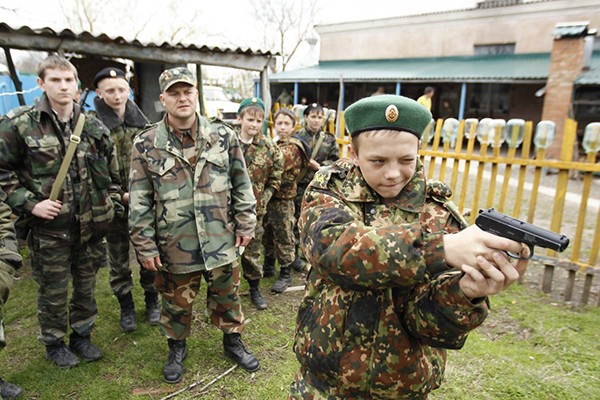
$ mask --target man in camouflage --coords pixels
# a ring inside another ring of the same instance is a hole
[[[7,204],[23,219],[28,220],[31,230],[28,240],[33,276],[39,285],[38,298],[38,317],[41,330],[39,339],[46,347],[46,357],[59,367],[71,367],[80,363],[77,354],[87,361],[94,361],[102,357],[101,351],[91,343],[90,336],[98,312],[94,295],[97,270],[103,258],[104,246],[102,242],[114,213],[114,203],[119,201],[119,179],[115,151],[107,129],[95,117],[87,116],[79,140],[72,135],[82,109],[73,101],[77,88],[77,72],[74,66],[61,56],[50,56],[38,65],[38,83],[44,93],[36,105],[16,114],[9,115],[0,125],[0,187],[7,193]],[[50,193],[70,141],[78,143],[56,200],[49,199]],[[73,293],[67,306],[69,277],[72,277]],[[69,324],[72,330],[68,349],[64,342]]]
[[[0,350],[4,348],[6,344],[4,335],[3,316],[3,311],[4,305],[8,299],[14,280],[15,269],[22,267],[22,260],[18,250],[18,245],[11,216],[11,210],[9,206],[5,204],[6,196],[4,192],[0,189]],[[23,389],[16,385],[0,379],[0,397],[3,399],[14,399],[19,397],[22,393]]]
[[[291,386],[289,399],[425,399],[428,393],[442,383],[447,349],[459,349],[464,344],[469,332],[483,322],[488,312],[488,295],[497,293],[516,281],[527,267],[527,260],[519,260],[514,266],[502,251],[509,250],[528,258],[529,250],[525,245],[484,232],[474,225],[459,231],[467,223],[450,200],[451,192],[445,184],[425,181],[424,169],[418,157],[419,138],[432,117],[430,112],[413,100],[399,96],[381,95],[360,100],[345,110],[346,125],[352,136],[351,160],[342,160],[318,172],[306,192],[300,220],[301,244],[311,263],[305,295],[298,312],[294,350],[301,366]]]
[[[275,293],[283,293],[292,282],[291,271],[291,266],[295,259],[295,243],[293,232],[296,221],[294,214],[294,201],[297,191],[297,183],[300,172],[308,162],[307,145],[296,136],[292,136],[296,123],[295,115],[289,108],[283,108],[274,113],[274,127],[278,137],[277,144],[284,158],[284,164],[280,189],[276,191],[267,206],[267,215],[265,221],[265,237],[263,241],[265,245],[265,259],[270,258],[279,262],[280,271],[279,279],[271,286],[271,291]],[[275,254],[266,254],[270,249]]]
[[[259,310],[267,309],[267,305],[259,290],[259,284],[263,274],[263,267],[260,259],[261,253],[262,238],[264,231],[263,220],[267,210],[267,206],[274,192],[278,191],[281,184],[281,175],[283,171],[283,156],[278,148],[271,139],[262,134],[261,128],[263,124],[265,109],[264,103],[261,99],[255,97],[242,100],[239,107],[237,119],[240,125],[239,138],[252,186],[254,195],[257,201],[257,224],[254,237],[249,244],[241,258],[244,278],[249,282],[251,302]]]
[[[155,283],[162,298],[161,329],[168,339],[169,355],[163,371],[164,379],[170,383],[177,383],[183,375],[183,362],[187,355],[186,339],[190,334],[193,302],[198,292],[203,276],[207,283],[207,307],[212,323],[224,332],[223,343],[225,353],[249,372],[259,369],[259,362],[246,348],[240,337],[245,323],[238,293],[240,274],[237,262],[240,248],[247,246],[253,236],[256,223],[256,203],[239,144],[235,132],[222,124],[213,125],[195,112],[198,96],[195,78],[187,68],[174,68],[165,71],[159,76],[160,100],[167,112],[164,119],[147,131],[137,136],[133,144],[130,179],[130,229],[132,242],[143,267],[157,272]]]
[[[339,148],[336,142],[336,137],[323,130],[323,126],[324,110],[322,106],[316,103],[311,103],[303,110],[304,120],[304,127],[298,131],[297,136],[306,143],[308,143],[310,160],[308,164],[302,171],[299,180],[297,194],[295,200],[295,216],[298,221],[303,195],[308,185],[313,178],[315,173],[320,167],[332,165],[335,161],[339,159]],[[298,252],[297,257],[293,264],[293,268],[300,271],[304,269],[305,257],[297,248]],[[297,229],[296,231],[296,238],[298,238]]]
[[[118,300],[121,308],[120,325],[124,332],[134,331],[137,327],[134,302],[132,294],[133,284],[132,274],[129,257],[128,205],[129,201],[128,182],[133,138],[139,134],[148,123],[147,118],[133,101],[129,99],[130,88],[124,72],[117,68],[109,67],[103,69],[96,74],[94,81],[97,96],[94,100],[95,109],[98,117],[109,130],[116,149],[119,168],[119,175],[121,180],[120,195],[124,207],[116,211],[106,239],[108,256],[110,268],[110,276],[109,280],[111,288]],[[154,284],[155,272],[141,267],[140,274],[140,284],[144,290],[147,315],[149,323],[153,325],[158,325],[160,317],[160,309],[158,303],[158,294]]]

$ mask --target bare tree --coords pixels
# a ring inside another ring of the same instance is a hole
[[[315,44],[316,40],[313,28],[318,10],[318,0],[296,1],[292,2],[284,0],[252,0],[253,10],[258,23],[264,25],[264,33],[263,40],[266,48],[275,49],[281,54],[282,60],[282,69],[284,72],[288,64],[302,43],[306,42],[311,45]]]

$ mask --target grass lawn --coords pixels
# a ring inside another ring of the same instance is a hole
[[[188,344],[188,356],[183,380],[178,385],[167,385],[162,378],[162,368],[168,352],[166,340],[156,328],[147,324],[144,313],[143,294],[138,284],[134,290],[138,319],[138,330],[128,334],[121,332],[118,322],[119,312],[118,304],[108,285],[108,268],[102,268],[98,276],[97,295],[99,315],[93,337],[95,343],[104,351],[105,357],[96,363],[84,363],[68,371],[56,368],[44,359],[44,347],[37,341],[38,325],[36,314],[37,286],[29,276],[29,270],[24,268],[21,279],[16,282],[5,310],[5,331],[8,345],[0,354],[1,377],[25,388],[24,399],[159,399],[193,384],[197,385],[174,397],[178,399],[220,399],[254,400],[285,399],[289,385],[298,366],[292,351],[295,317],[302,292],[266,296],[269,310],[258,312],[251,306],[248,295],[242,297],[244,311],[249,322],[242,338],[260,360],[262,369],[252,374],[237,368],[202,391],[204,386],[235,364],[223,355],[220,332],[206,321],[204,297],[199,298],[195,306],[196,314]],[[461,351],[450,351],[444,386],[431,395],[429,399],[600,399],[600,307],[576,307],[554,302],[551,298],[523,286],[515,286],[492,300],[492,312],[485,324],[472,334]],[[275,277],[264,280],[262,293],[266,294]],[[293,284],[301,284],[301,278],[295,275]],[[247,292],[247,285],[242,283],[242,293]]]

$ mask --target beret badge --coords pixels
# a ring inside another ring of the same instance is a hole
[[[391,123],[393,123],[397,120],[399,115],[397,107],[393,104],[391,104],[386,108],[385,112],[385,116],[387,121]]]
[[[115,70],[110,70],[110,73],[109,73],[112,78],[118,77],[117,76],[117,74]]]

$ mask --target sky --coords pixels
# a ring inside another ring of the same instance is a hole
[[[149,21],[147,29],[169,29],[180,21],[183,26],[197,25],[205,32],[210,32],[213,36],[206,42],[209,46],[249,48],[255,50],[272,50],[265,48],[261,26],[256,26],[251,7],[255,4],[248,0],[47,0],[1,0],[0,5],[0,22],[6,23],[12,27],[28,26],[32,28],[48,27],[59,31],[68,27],[62,14],[64,9],[60,4],[94,2],[94,7],[103,7],[103,12],[110,16],[101,25],[100,31],[112,37],[121,36],[129,40],[134,34],[133,19],[124,14],[135,13],[138,20]],[[366,20],[449,10],[471,8],[477,5],[477,0],[320,0],[318,4],[319,12],[315,21],[317,25],[351,21]],[[303,43],[296,58],[303,61],[291,63],[288,70],[318,63],[318,47]],[[195,9],[199,9],[199,21],[186,21]],[[151,40],[157,42],[169,41],[168,37]],[[170,27],[165,28],[164,25],[167,20],[173,21]],[[128,4],[140,4],[134,11]],[[284,0],[291,3],[305,0]]]

